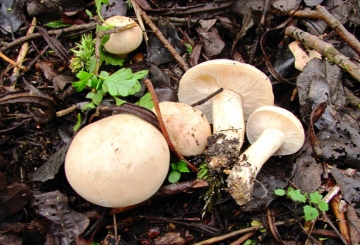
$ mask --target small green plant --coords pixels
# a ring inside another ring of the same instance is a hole
[[[185,43],[186,50],[188,54],[191,54],[193,50],[193,48],[191,44],[187,43]]]
[[[168,181],[171,183],[175,183],[178,182],[181,176],[181,173],[185,173],[190,172],[189,170],[186,162],[182,160],[181,160],[176,163],[171,163],[171,167],[172,169],[168,177]]]
[[[209,170],[208,166],[206,162],[201,162],[203,163],[200,163],[199,167],[199,171],[197,173],[197,177],[198,179],[202,179],[207,180],[209,177]]]
[[[279,196],[285,196],[296,202],[307,203],[309,204],[305,205],[303,209],[304,213],[304,217],[306,221],[311,221],[317,219],[319,215],[319,213],[318,209],[324,212],[329,210],[328,204],[323,200],[323,197],[318,191],[308,194],[307,193],[303,194],[298,190],[293,189],[292,187],[288,187],[288,190],[281,189],[277,189],[273,192]]]

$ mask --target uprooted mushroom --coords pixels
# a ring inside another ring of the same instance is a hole
[[[250,201],[255,179],[262,166],[271,156],[284,155],[289,155],[298,151],[303,145],[305,138],[304,130],[301,123],[297,117],[285,109],[274,106],[264,106],[257,109],[248,119],[246,129],[246,134],[249,141],[252,145],[244,152],[240,156],[239,162],[235,164],[231,170],[226,171],[229,175],[227,181],[229,193],[230,193],[238,205],[244,205]]]
[[[75,191],[85,199],[95,204],[107,207],[125,207],[139,203],[149,198],[160,188],[168,173],[170,157],[169,149],[166,141],[161,132],[153,125],[139,117],[131,114],[118,114],[100,120],[90,124],[79,131],[74,138],[68,150],[65,161],[65,171],[68,181]]]
[[[250,65],[226,59],[219,59],[205,62],[193,67],[186,72],[180,81],[178,97],[180,102],[188,104],[193,104],[205,98],[221,88],[224,90],[204,103],[195,107],[202,111],[213,125],[213,134],[209,139],[209,144],[206,152],[207,161],[210,168],[217,171],[229,168],[236,162],[239,156],[239,152],[244,140],[245,121],[248,117],[256,108],[266,105],[273,105],[274,101],[274,96],[272,90],[272,86],[268,77],[256,68]]]

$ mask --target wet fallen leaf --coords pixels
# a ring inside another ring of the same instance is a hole
[[[155,239],[154,240],[154,244],[157,245],[181,245],[186,244],[192,240],[193,240],[194,237],[188,232],[190,231],[185,231],[185,235],[186,236],[182,237],[180,231],[171,231]]]
[[[218,30],[214,27],[212,26],[215,24],[216,20],[212,19],[212,20],[201,21],[201,27],[197,28],[197,31],[199,35],[201,42],[202,43],[205,55],[210,56],[214,56],[219,54],[223,49],[225,45],[224,41],[223,41],[219,35]]]
[[[47,240],[48,244],[69,244],[77,238],[81,234],[82,234],[89,224],[89,219],[85,216],[75,211],[68,206],[68,202],[67,197],[58,191],[49,192],[37,195],[34,195],[34,199],[31,204],[37,214],[42,217],[46,219],[49,224],[46,228],[47,234]]]
[[[173,55],[166,49],[164,45],[157,37],[154,33],[149,33],[149,38],[147,50],[148,61],[152,63],[157,65],[172,61],[174,60]],[[160,31],[164,36],[176,50],[178,53],[182,53],[184,50],[184,48],[179,37],[178,36],[177,31],[174,25],[164,18],[160,18],[158,22],[157,26]]]
[[[21,17],[18,13],[22,11],[22,7],[25,1],[23,0],[3,0],[1,1],[0,16],[0,26],[1,31],[5,34],[10,33],[14,33],[18,30],[22,23]]]
[[[358,216],[354,207],[350,205],[347,206],[346,216],[350,234],[351,244],[360,244],[360,221]]]
[[[48,180],[53,179],[58,172],[60,168],[64,162],[65,156],[70,143],[68,143],[63,146],[56,152],[38,169],[31,175],[31,181],[39,181],[44,182]]]
[[[7,186],[2,190],[0,192],[0,221],[1,221],[22,209],[23,209],[26,204],[31,201],[31,200],[33,196],[32,191],[24,184],[14,183],[12,184]]]
[[[338,186],[340,187],[342,196],[344,200],[345,200],[354,207],[360,207],[360,191],[359,193],[360,187],[360,181],[350,177],[348,177],[344,175],[335,167],[333,167],[331,171],[331,173],[335,180]]]

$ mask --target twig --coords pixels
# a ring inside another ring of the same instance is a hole
[[[29,48],[29,43],[27,42],[25,42],[22,46],[19,52],[19,53],[16,63],[21,66],[25,58]],[[31,35],[34,31],[36,23],[37,23],[37,19],[34,17],[32,20],[32,21],[26,35],[27,36]],[[17,77],[19,75],[20,69],[19,67],[15,67],[12,74],[13,77]]]
[[[325,57],[332,63],[339,65],[343,69],[349,73],[353,78],[360,82],[360,67],[351,62],[349,58],[340,53],[334,46],[326,42],[321,40],[315,36],[303,31],[295,26],[290,26],[285,29],[285,34],[295,39],[300,42],[305,46],[310,49],[312,49],[318,52]]]
[[[198,169],[184,158],[176,149],[176,148],[171,141],[171,140],[167,131],[162,117],[161,112],[159,105],[159,104],[155,91],[151,82],[149,79],[145,79],[145,81],[144,82],[151,95],[153,100],[154,106],[157,116],[160,126],[162,132],[170,148],[176,155],[179,159],[185,161],[190,169],[196,172],[198,171]]]
[[[235,237],[239,235],[247,233],[252,232],[265,228],[262,224],[261,226],[246,228],[229,233],[221,236],[211,238],[194,244],[195,245],[206,245],[213,244],[217,242],[223,241],[230,238]],[[280,221],[275,223],[276,226],[280,226],[285,224],[285,222],[284,221]],[[291,222],[295,222],[294,218],[289,221]]]
[[[134,11],[140,27],[141,28],[143,32],[143,35],[146,45],[148,41],[148,37],[146,31],[145,26],[141,17],[141,13],[140,15],[139,8],[140,8],[135,2],[135,6],[134,3],[135,1],[134,0],[130,0],[130,1],[133,6]]]
[[[170,43],[156,26],[147,15],[137,4],[134,0],[133,2],[133,6],[137,8],[141,16],[145,22],[152,30],[155,34],[168,50],[174,57],[177,62],[179,63],[183,70],[184,71],[190,70],[188,65],[179,54],[175,49]]]
[[[333,29],[354,51],[359,55],[360,55],[360,43],[355,36],[348,32],[344,26],[330,13],[323,7],[323,6],[319,5],[314,9],[316,10],[308,10],[292,11],[288,14],[294,17],[303,18],[321,19],[327,23],[329,27]]]
[[[221,92],[223,91],[223,88],[221,88],[216,91],[212,93],[203,99],[202,99],[190,105],[193,107],[196,107],[194,106],[200,105],[204,103]]]
[[[14,47],[22,44],[23,43],[42,36],[40,33],[33,33],[33,34],[26,36],[21,37],[10,43],[6,43],[2,42],[0,46],[1,47],[0,50],[3,51],[7,50]],[[50,35],[55,34],[57,35],[58,34],[70,32],[77,31],[85,29],[93,29],[96,27],[96,23],[94,22],[92,23],[81,25],[76,25],[66,28],[55,30],[51,30],[47,32]]]
[[[1,52],[0,53],[0,58],[1,58],[9,63],[13,66],[15,67],[19,67],[21,69],[26,70],[26,67],[23,66],[18,64],[9,58]]]

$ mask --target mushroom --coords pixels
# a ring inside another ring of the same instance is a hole
[[[298,151],[303,145],[305,138],[304,129],[299,119],[286,109],[274,106],[264,106],[257,109],[248,119],[246,127],[246,134],[249,141],[252,145],[244,152],[240,155],[239,162],[234,165],[231,171],[226,171],[230,174],[227,179],[228,190],[232,196],[239,205],[244,205],[250,201],[254,183],[256,177],[263,165],[271,156],[284,155],[289,155]]]
[[[160,131],[154,126],[146,121],[137,116],[129,114],[117,114],[100,120],[90,124],[79,131],[74,138],[68,150],[65,160],[65,171],[68,181],[75,191],[85,199],[95,204],[107,207],[125,207],[139,203],[149,198],[160,188],[168,173],[170,162],[170,155],[167,143]]]
[[[184,156],[192,156],[199,155],[203,153],[206,147],[207,143],[207,139],[211,134],[211,127],[207,119],[203,113],[199,110],[187,104],[175,102],[165,101],[160,103],[159,103],[161,114],[167,131],[169,135],[171,141],[179,153]],[[153,109],[154,113],[156,111]]]
[[[128,29],[122,30],[116,33],[111,33],[108,41],[104,44],[104,48],[107,52],[118,55],[125,60],[127,54],[139,47],[143,39],[142,31],[139,25],[135,21],[128,17],[124,16],[113,16],[105,20],[102,26],[107,26],[111,25],[117,27],[124,27],[128,25],[133,24],[134,26]]]
[[[272,86],[268,77],[259,70],[253,66],[235,61],[224,59],[219,59],[204,62],[193,67],[186,72],[180,80],[178,96],[180,102],[192,105],[221,88],[225,89],[224,90],[196,108],[200,109],[206,116],[209,122],[213,124],[213,134],[209,139],[208,147],[206,152],[208,165],[211,169],[218,170],[229,168],[238,160],[239,152],[244,140],[245,121],[248,117],[256,108],[266,105],[273,105],[274,101],[274,96],[272,90]]]

